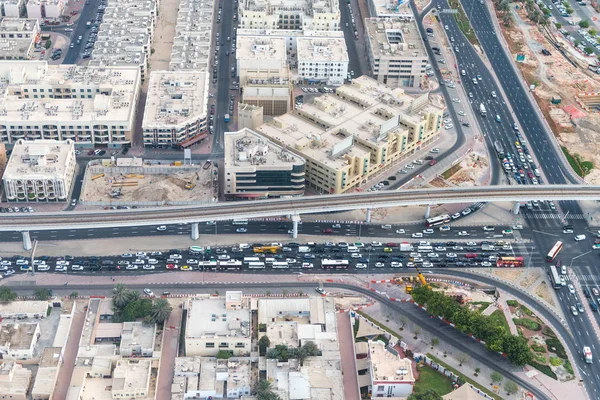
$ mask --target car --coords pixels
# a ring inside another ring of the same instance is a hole
[[[159,226],[155,229],[158,231],[166,231],[167,227],[164,225],[160,225],[162,226]]]
[[[482,263],[481,261],[481,266],[484,267],[492,267],[492,263],[488,261],[483,261]]]
[[[213,226],[211,225],[216,225],[216,221],[208,221],[207,220],[206,225]]]
[[[580,313],[584,313],[585,311],[585,310],[582,304],[581,303],[577,303],[576,305],[579,312]]]
[[[458,236],[469,236],[469,233],[466,231],[459,231],[458,234]]]
[[[438,148],[434,148],[430,150],[430,153],[435,153],[433,154],[438,153],[440,152],[440,149]]]
[[[193,269],[193,267],[188,265],[183,265],[181,268],[182,271],[192,271]]]
[[[495,229],[495,227],[493,226],[484,226],[483,229],[485,231],[494,231]]]
[[[65,272],[67,271],[67,267],[66,266],[58,265],[55,267],[55,271],[60,272]]]
[[[381,242],[373,241],[375,242],[371,242],[371,246],[374,247],[381,247],[383,246],[382,242]]]
[[[405,234],[405,230],[403,229],[399,229],[395,231],[397,232],[395,233],[400,234]]]
[[[184,257],[182,255],[177,253],[174,253],[169,255],[170,258],[176,260],[180,260]],[[217,250],[219,250],[218,248]],[[218,254],[218,251],[217,252]]]
[[[136,255],[136,257],[141,258],[146,257],[147,253],[145,252],[137,252]]]
[[[438,258],[439,256],[439,254],[437,253],[428,253],[427,256],[429,258]]]
[[[176,264],[170,263],[166,265],[166,269],[173,270],[178,269],[178,266]]]
[[[563,234],[572,234],[574,232],[573,229],[567,228],[563,228]]]
[[[412,233],[411,237],[412,236],[414,238],[421,238],[423,237],[423,233],[418,232],[416,233]]]
[[[146,296],[154,297],[154,295],[153,291],[147,288],[144,288],[143,290],[144,294],[148,295]]]
[[[402,267],[402,263],[396,261],[392,261],[394,262],[391,262],[390,266],[393,268],[400,268]]]
[[[513,225],[512,228],[514,230],[521,230],[523,229],[523,225],[519,224],[515,225]]]
[[[451,216],[452,219],[456,219],[460,218],[461,214],[460,213],[456,213]]]
[[[117,262],[117,265],[130,265],[130,262],[126,260],[121,260]]]
[[[502,234],[507,235],[511,235],[513,234],[513,230],[511,229],[506,229],[502,231]]]
[[[477,246],[477,242],[470,241],[465,244],[468,246]]]
[[[569,291],[571,294],[575,294],[576,293],[575,290],[574,286],[572,284],[568,284],[567,287]]]
[[[492,91],[491,94],[492,98],[497,98],[497,95],[495,91]]]
[[[576,235],[574,239],[576,241],[581,241],[586,239],[586,235],[584,234],[579,234],[581,235]]]
[[[446,232],[451,230],[450,226],[445,225],[443,226],[442,226],[438,229],[442,232]]]
[[[423,233],[426,234],[433,234],[434,232],[434,230],[432,229],[427,229],[423,230]]]
[[[247,231],[247,229],[245,228],[237,228],[236,231],[238,233],[246,233]]]
[[[576,306],[572,305],[570,308],[573,315],[576,316],[578,315],[578,312]]]
[[[385,264],[382,262],[376,262],[375,265],[376,268],[381,268],[385,267]]]
[[[14,274],[15,274],[15,270],[14,269],[10,269],[5,271],[4,271],[3,275],[6,276],[10,276]]]
[[[452,98],[452,102],[457,103],[461,103],[461,100],[457,98]]]
[[[360,269],[365,269],[367,268],[367,264],[365,263],[360,263],[356,264],[355,268]]]

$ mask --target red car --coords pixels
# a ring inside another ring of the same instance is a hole
[[[173,264],[167,264],[166,267],[166,269],[172,270],[177,269],[177,265]]]
[[[533,178],[534,176],[534,174],[530,171],[528,171],[528,174],[529,178]]]
[[[398,244],[397,243],[389,242],[385,244],[387,245],[386,246],[391,248],[396,247],[398,247]]]
[[[435,159],[433,161],[432,159],[429,163],[430,166],[434,166],[437,162]]]
[[[323,233],[327,234],[331,234],[333,233],[333,229],[331,228],[325,228],[327,229],[323,229],[322,232]]]
[[[90,155],[93,155],[95,150],[93,149],[89,151],[88,154],[88,155],[92,156]]]
[[[477,256],[477,254],[475,253],[468,253],[464,256],[467,258],[476,258]]]

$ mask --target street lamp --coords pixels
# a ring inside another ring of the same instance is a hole
[[[571,259],[571,262],[569,268],[570,270],[572,266],[574,260],[584,256],[592,252],[591,250],[587,252],[580,255],[576,256]]]
[[[531,267],[530,266],[531,261],[532,257],[532,254],[535,249],[535,246],[532,246],[531,248],[531,252],[529,253],[529,257],[527,265],[526,269],[527,268]]]

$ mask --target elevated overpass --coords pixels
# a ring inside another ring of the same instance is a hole
[[[354,193],[335,195],[312,196],[240,202],[223,202],[206,205],[118,210],[102,210],[23,214],[0,214],[0,231],[17,231],[23,233],[25,248],[29,247],[29,230],[83,229],[187,223],[191,224],[192,238],[198,239],[198,222],[226,220],[245,218],[260,218],[278,216],[292,216],[295,238],[300,215],[304,214],[363,209],[367,209],[367,220],[370,221],[370,209],[412,205],[425,205],[482,202],[515,202],[514,212],[518,213],[519,202],[534,200],[600,200],[600,186],[574,185],[522,185],[508,186],[501,186],[461,188],[461,187]]]

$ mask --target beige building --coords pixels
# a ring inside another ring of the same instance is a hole
[[[0,142],[0,180],[2,177],[7,164],[7,157],[6,148],[4,144]]]
[[[145,146],[164,146],[179,145],[183,147],[188,147],[208,137],[207,122],[208,88],[209,82],[206,72],[190,71],[155,71],[150,74],[147,99],[145,107],[142,125]]]
[[[288,79],[284,79],[273,78],[266,80],[251,79],[247,81],[243,87],[242,96],[242,102],[254,106],[261,107],[263,115],[278,116],[286,113],[291,110],[292,98],[292,87]]]
[[[327,38],[297,37],[297,51],[298,79],[311,83],[315,82],[338,86],[343,84],[348,74],[349,59],[346,44],[344,38]]]
[[[95,145],[124,144],[130,143],[135,121],[136,111],[140,88],[140,79],[139,70],[134,67],[89,67],[64,64],[58,65],[50,65],[45,61],[0,61],[0,86],[4,94],[0,99],[0,142],[13,143],[20,139],[33,140],[38,139],[71,140]]]
[[[65,0],[28,0],[26,7],[27,13],[28,18],[41,20],[44,19],[56,19],[60,18],[63,14],[65,6]]]
[[[1,9],[2,13],[0,14],[4,17],[16,18],[20,18],[25,11],[26,4],[26,0],[6,0],[0,1]]]
[[[16,362],[5,360],[0,366],[0,399],[21,400],[27,400],[27,394],[32,378],[32,372]]]
[[[141,322],[124,322],[121,335],[120,350],[121,357],[152,357],[154,350],[156,331],[156,324],[148,325]]]
[[[148,397],[150,390],[152,360],[138,359],[140,360],[119,360],[113,372],[112,387],[112,398],[117,399],[121,398],[136,399]]]
[[[340,29],[340,12],[338,0],[325,0],[321,1],[307,0],[241,0],[238,11],[240,29],[305,29],[329,31],[335,31]]]
[[[430,103],[428,94],[417,96],[407,94],[400,88],[390,88],[366,76],[361,76],[351,83],[337,88],[336,94],[326,94],[315,98],[313,104],[304,104],[302,108],[278,117],[256,129],[258,133],[306,159],[306,178],[308,185],[322,193],[342,193],[354,190],[368,182],[372,178],[397,165],[409,155],[419,151],[425,145],[439,138],[443,109]]]
[[[275,198],[285,196],[299,196],[304,194],[305,184],[305,161],[300,156],[283,149],[263,136],[249,129],[243,129],[236,132],[226,132],[224,142],[224,172],[225,176],[224,193],[227,200],[244,199]]]
[[[24,319],[22,318],[36,319],[45,318],[49,304],[48,301],[39,301],[22,301],[4,302],[0,302],[0,316],[3,320],[10,319]]]
[[[0,325],[0,354],[3,359],[22,360],[27,360],[33,358],[35,347],[38,341],[40,334],[39,324],[35,323],[13,323]]]
[[[65,201],[69,198],[76,167],[76,162],[73,141],[69,140],[62,142],[51,140],[44,140],[26,141],[21,139],[15,145],[3,176],[3,180],[6,198],[10,201],[25,201],[29,202],[50,201]]]
[[[368,0],[367,3],[369,10],[369,16],[380,18],[399,19],[410,20],[414,19],[414,15],[411,10],[409,1],[401,0]]]
[[[235,357],[249,355],[251,350],[250,302],[248,298],[243,298],[241,292],[231,292],[227,291],[225,297],[198,296],[189,300],[188,305],[185,338],[185,348],[187,356],[216,356],[219,351],[228,351]]]
[[[412,392],[415,381],[412,369],[412,361],[407,358],[400,358],[396,352],[387,348],[383,342],[375,342],[369,341],[368,345],[369,349],[368,354],[368,369],[371,380],[370,390],[372,394],[372,398],[384,397],[405,398],[409,396]]]
[[[425,74],[428,63],[428,57],[415,20],[409,20],[373,18],[367,18],[365,22],[367,50],[367,55],[370,69],[374,78],[379,82],[391,87],[405,86],[410,87],[419,87]]]
[[[59,369],[62,363],[62,347],[46,347],[43,351],[38,370],[32,390],[31,394],[33,400],[49,400],[52,398],[58,375]]]
[[[242,103],[238,103],[237,113],[238,111],[237,121],[239,129],[250,129],[252,130],[263,124],[264,120],[263,115],[263,110],[262,106],[257,106],[250,104]],[[1,149],[0,151],[0,167],[1,165]]]
[[[239,79],[240,85],[244,85],[249,79],[258,79],[265,80],[271,78],[289,78],[289,71],[287,65],[286,40],[281,37],[274,37],[252,36],[238,36],[236,55],[236,69]]]
[[[35,19],[9,18],[3,18],[0,22],[0,60],[31,60],[35,55],[35,45],[40,39],[40,30],[39,21]]]

